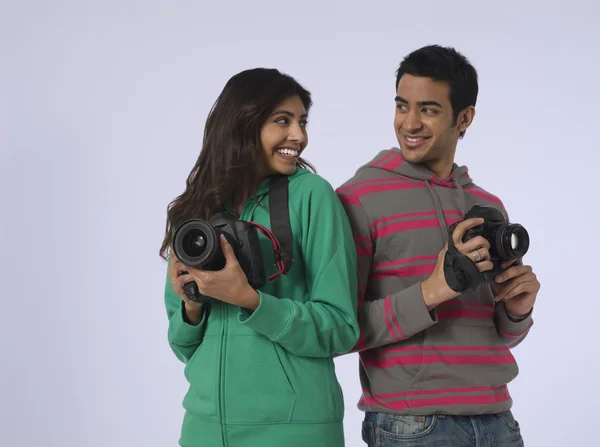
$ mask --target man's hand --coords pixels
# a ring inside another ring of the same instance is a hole
[[[495,301],[504,301],[505,308],[508,313],[513,316],[518,317],[525,315],[532,309],[541,286],[531,266],[521,264],[523,259],[518,259],[501,264],[501,268],[506,270],[500,273],[495,279],[495,283],[491,285],[493,291],[495,296]]]
[[[464,243],[462,241],[464,235],[468,229],[475,227],[484,223],[484,219],[480,218],[472,218],[459,223],[454,230],[452,234],[452,239],[457,250],[471,259],[476,265],[481,272],[493,269],[489,251],[490,245],[488,241],[481,236],[475,237]],[[434,271],[431,276],[421,283],[421,287],[425,303],[429,311],[444,302],[454,298],[460,295],[449,287],[445,279],[444,268],[444,261],[448,246],[446,244],[444,248],[440,253]]]

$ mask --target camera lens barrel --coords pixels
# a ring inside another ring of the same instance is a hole
[[[497,247],[498,253],[502,259],[507,260],[517,259],[523,257],[527,252],[529,248],[530,240],[527,230],[521,224],[508,224],[498,234]]]
[[[219,239],[218,235],[214,228],[207,222],[199,219],[194,219],[183,223],[175,232],[173,240],[173,249],[177,257],[183,264],[194,267],[200,267],[210,262],[220,248]]]

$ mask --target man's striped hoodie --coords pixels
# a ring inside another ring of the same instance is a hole
[[[457,221],[475,204],[495,206],[507,215],[501,201],[472,182],[466,167],[454,164],[451,176],[441,180],[423,165],[406,162],[397,148],[381,151],[371,162],[360,168],[352,178],[339,187],[337,191],[352,224],[358,256],[359,276],[359,322],[362,335],[353,351],[360,351],[360,377],[363,393],[358,405],[360,410],[410,415],[444,414],[465,415],[497,413],[509,409],[513,403],[506,386],[518,374],[518,367],[509,349],[522,342],[533,323],[530,315],[520,322],[508,316],[502,302],[495,304],[490,286],[484,285],[474,292],[464,294],[427,311],[419,284],[433,272],[438,255],[448,240],[448,226]]]

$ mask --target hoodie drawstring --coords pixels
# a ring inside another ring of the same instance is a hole
[[[434,200],[436,209],[436,213],[440,226],[444,243],[448,243],[448,227],[446,223],[441,204],[441,201],[435,190],[428,179],[425,182],[428,189]],[[463,218],[467,210],[465,210],[466,204],[464,192],[463,188],[457,180],[452,181],[456,186],[457,190],[459,194],[459,201],[460,211]]]
[[[463,188],[473,183],[468,174],[468,168],[465,166],[459,166],[455,163],[452,164],[451,176],[444,179],[440,178],[422,163],[411,163],[404,160],[401,149],[396,147],[392,148],[380,151],[370,162],[358,169],[357,172],[363,169],[374,169],[381,170],[392,173],[405,179],[420,182],[424,182],[435,203],[436,213],[444,243],[448,243],[448,228],[442,207],[442,202],[435,189],[436,186],[455,189],[458,194],[458,199],[452,193],[452,199],[448,201],[446,206],[454,208],[458,208],[463,219],[467,211],[466,195]]]
[[[444,243],[448,243],[448,228],[446,224],[442,209],[441,204],[439,197],[432,186],[429,180],[426,180],[425,182],[428,189],[434,200],[435,204],[437,217],[440,224],[440,230],[441,230]]]
[[[462,217],[466,214],[466,208],[465,210],[466,204],[465,197],[463,188],[457,180],[455,179],[453,183],[455,184],[457,189],[459,193],[460,209]]]

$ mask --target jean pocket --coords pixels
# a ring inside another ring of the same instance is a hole
[[[366,421],[366,420],[362,422],[362,439],[368,447],[375,447],[375,439],[373,425],[371,421]]]
[[[518,431],[520,430],[520,426],[518,422],[514,417],[513,413],[509,410],[503,412],[498,415],[510,429],[514,431]]]
[[[375,433],[376,438],[382,443],[387,440],[408,440],[420,438],[430,434],[434,429],[438,419],[437,415],[425,416],[380,414],[376,424]]]

